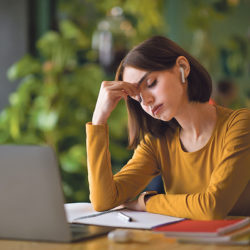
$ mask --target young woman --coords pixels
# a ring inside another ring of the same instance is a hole
[[[90,192],[90,198],[94,208],[98,211],[106,210],[122,204],[132,209],[194,219],[214,219],[223,218],[229,214],[240,215],[250,215],[250,109],[241,109],[235,111],[208,103],[212,89],[211,78],[202,65],[189,54],[172,41],[164,37],[156,36],[145,41],[130,51],[122,61],[118,69],[115,81],[104,81],[101,86],[92,121],[86,125],[87,135],[87,149]],[[116,175],[112,174],[109,149],[109,138],[107,121],[111,113],[122,98],[126,100],[128,112],[129,143],[130,147],[135,149],[133,157]],[[153,177],[161,173],[166,194],[157,194],[153,192],[145,192],[141,193]]]

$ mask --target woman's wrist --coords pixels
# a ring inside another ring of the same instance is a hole
[[[92,120],[92,125],[105,125],[107,123],[107,119],[106,119],[103,117],[95,117],[95,115],[93,115]]]
[[[139,204],[141,208],[145,211],[146,211],[146,202],[153,196],[157,194],[157,192],[155,191],[146,191],[142,193],[141,193],[138,199]]]
[[[97,120],[98,121],[92,120],[92,125],[105,125],[107,122],[100,120],[101,121]]]
[[[145,207],[147,202],[152,196],[156,195],[154,194],[147,194],[149,195],[145,195],[144,197]]]

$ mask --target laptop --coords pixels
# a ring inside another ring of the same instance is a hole
[[[68,242],[76,241],[106,234],[113,229],[108,227],[87,225],[71,224],[67,222],[66,214],[64,208],[65,203],[57,159],[54,152],[51,147],[47,146],[5,145],[0,145],[0,238],[11,239],[39,241]]]

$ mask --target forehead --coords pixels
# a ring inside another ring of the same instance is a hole
[[[123,81],[131,83],[138,83],[147,72],[147,71],[142,70],[131,67],[127,66],[129,67],[125,67],[123,73]]]

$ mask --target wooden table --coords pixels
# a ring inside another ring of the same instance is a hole
[[[250,249],[250,246],[237,246],[215,245],[189,244],[181,244],[174,241],[166,238],[162,235],[158,234],[152,234],[150,233],[147,238],[140,242],[118,243],[113,242],[108,240],[107,236],[100,237],[79,242],[70,244],[58,243],[36,242],[20,241],[0,240],[0,249],[3,250],[66,250],[164,250],[215,250],[245,250]],[[140,232],[143,233],[143,231]]]

